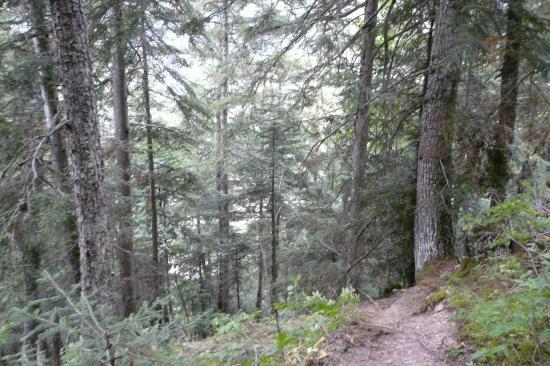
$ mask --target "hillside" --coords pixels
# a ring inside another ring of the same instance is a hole
[[[196,365],[266,365],[349,366],[408,365],[412,366],[461,365],[543,365],[550,356],[549,320],[550,288],[544,278],[533,273],[529,256],[498,255],[457,264],[454,260],[434,264],[416,286],[395,292],[386,298],[341,306],[319,298],[309,305],[293,306],[295,312],[289,313],[279,322],[281,333],[277,333],[277,324],[272,320],[253,321],[238,316],[221,328],[218,335],[182,345],[182,358]],[[536,268],[543,269],[539,261]]]
[[[532,0],[0,0],[0,366],[495,366],[550,366],[550,76],[550,1]]]

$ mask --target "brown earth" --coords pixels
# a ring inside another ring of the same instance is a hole
[[[389,298],[365,302],[352,317],[351,321],[323,339],[311,350],[305,364],[309,366],[380,366],[384,365],[407,366],[437,366],[442,365],[457,366],[466,364],[466,357],[463,344],[459,341],[457,325],[451,319],[453,311],[445,306],[444,300],[432,308],[425,305],[428,295],[444,283],[444,274],[452,272],[456,266],[456,262],[449,262],[438,263],[432,270],[417,286],[400,291]]]

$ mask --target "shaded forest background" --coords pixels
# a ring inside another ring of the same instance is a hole
[[[166,1],[9,0],[0,2],[0,275],[0,363],[84,364],[85,358],[115,364],[115,347],[155,323],[191,339],[211,335],[210,322],[218,313],[254,312],[266,316],[277,315],[277,304],[298,292],[318,293],[333,299],[350,285],[359,296],[376,298],[414,284],[416,276],[432,261],[448,256],[461,259],[488,251],[486,227],[470,219],[514,195],[548,217],[549,106],[548,61],[549,57],[548,2],[532,0],[412,0],[266,1],[262,0]],[[504,240],[498,250],[514,250],[512,241]],[[91,354],[78,354],[84,341]]]

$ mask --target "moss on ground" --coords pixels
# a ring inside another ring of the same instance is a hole
[[[462,321],[461,336],[475,346],[477,351],[472,357],[476,364],[485,365],[541,365],[550,358],[550,284],[545,274],[534,274],[528,267],[524,266],[519,258],[512,256],[499,256],[486,259],[482,262],[469,261],[464,263],[461,269],[452,275],[448,287],[450,304],[456,308],[458,320]],[[441,296],[439,292],[433,292],[434,298]]]
[[[426,300],[426,304],[428,308],[434,307],[436,305],[440,302],[446,299],[447,295],[447,293],[444,289],[440,289],[438,290],[433,292],[428,296]]]

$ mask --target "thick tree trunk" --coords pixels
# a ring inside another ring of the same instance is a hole
[[[376,24],[377,0],[368,0],[365,5],[364,19],[365,23],[361,30],[361,59],[360,74],[358,84],[357,115],[354,133],[352,157],[352,179],[349,208],[349,216],[352,221],[348,235],[346,253],[346,271],[359,259],[359,237],[362,223],[357,221],[360,217],[365,204],[365,183],[364,174],[366,163],[366,151],[368,138],[370,106],[376,33],[377,33]],[[353,269],[346,278],[346,285],[350,285],[356,288],[359,286],[359,277]]]
[[[264,258],[262,242],[263,242],[263,199],[260,199],[259,208],[259,213],[257,229],[258,251],[258,279],[256,299],[256,309],[260,311],[262,307],[263,287],[263,270],[264,272],[263,264]]]
[[[95,96],[86,22],[81,0],[49,0],[58,48],[60,65],[60,74],[65,105],[71,157],[71,173],[78,221],[81,277],[83,282],[82,295],[87,296],[97,294],[102,303],[113,304],[114,298],[112,287],[113,263],[113,249],[108,227],[107,214],[107,204],[104,179],[104,169],[103,152],[101,148]]]
[[[415,265],[414,252],[415,230],[415,213],[416,197],[417,175],[417,166],[414,167],[413,179],[411,183],[411,192],[407,196],[411,209],[407,218],[407,240],[406,245],[412,244],[408,252],[410,261],[404,271],[404,278],[406,287],[414,286],[415,282]],[[424,65],[422,92],[419,98],[419,105],[420,103],[418,119],[422,121],[424,102],[428,85],[429,70],[433,39],[433,31],[435,20],[435,16],[436,6],[435,1],[432,1],[428,10],[429,26],[426,45],[426,55]],[[415,161],[418,161],[419,138],[415,142]],[[423,34],[424,30],[420,29],[421,37]]]
[[[35,53],[40,62],[39,75],[40,90],[42,98],[47,129],[51,130],[55,127],[54,124],[61,119],[56,117],[58,110],[57,84],[52,53],[52,48],[50,44],[50,30],[46,21],[45,14],[45,5],[43,0],[29,0],[29,6],[32,25],[34,32],[33,44]],[[68,162],[66,149],[62,131],[57,131],[49,137],[52,162],[56,180],[65,194],[72,197],[72,188],[67,175]],[[65,225],[66,231],[69,235],[69,260],[71,267],[71,283],[76,284],[80,282],[80,269],[78,239],[78,232],[75,214],[69,213],[65,220]]]
[[[426,92],[428,87],[428,83],[430,72],[430,64],[432,52],[433,40],[433,32],[435,20],[436,5],[435,1],[430,5],[430,9],[428,11],[429,22],[429,26],[427,38],[426,51],[426,58],[424,64],[424,69],[422,92],[419,111],[419,119],[422,119],[423,110],[424,106],[424,101],[426,97]],[[417,147],[417,155],[418,153],[418,145]],[[421,28],[420,32],[424,31]]]
[[[230,282],[229,269],[229,261],[230,257],[229,250],[229,214],[228,187],[228,175],[226,170],[227,154],[227,137],[228,109],[224,106],[218,119],[217,136],[217,146],[218,162],[216,182],[219,199],[218,207],[220,238],[220,250],[218,262],[218,300],[217,298],[218,310],[226,313],[228,309],[228,298]],[[223,0],[223,37],[222,42],[223,48],[222,65],[227,65],[229,58],[229,26],[228,19],[229,5],[228,0]],[[221,88],[221,99],[227,98],[228,93],[228,78],[225,74]]]
[[[115,126],[115,151],[118,174],[117,182],[118,200],[116,207],[118,228],[116,238],[120,268],[122,313],[125,318],[135,311],[133,273],[133,232],[130,175],[129,133],[128,118],[126,68],[125,54],[126,44],[124,33],[123,8],[123,0],[115,1],[111,10],[113,27],[112,35],[113,39],[111,76],[112,82],[113,106],[113,115]]]
[[[57,80],[54,68],[55,64],[52,56],[51,33],[46,21],[44,0],[28,0],[32,27],[34,31],[33,45],[35,54],[39,61],[39,83],[47,130],[51,131],[57,121],[62,120],[56,116],[58,112]],[[72,189],[68,175],[68,160],[62,131],[57,131],[49,137],[49,142],[55,178],[63,193],[72,198]],[[68,256],[71,270],[70,277],[71,284],[78,284],[80,280],[80,258],[78,242],[78,232],[75,212],[67,212],[64,222],[65,230],[69,237]],[[51,362],[53,366],[60,365],[62,344],[60,334],[56,333],[52,338]],[[71,204],[69,209],[74,210]]]
[[[53,61],[51,56],[50,41],[50,31],[46,22],[44,5],[43,0],[29,0],[31,19],[34,32],[33,44],[35,53],[39,61],[39,76],[40,88],[47,128],[49,130],[53,130],[56,118],[58,101],[56,87],[57,87]],[[56,175],[59,180],[67,173],[68,162],[61,130],[57,131],[49,137],[49,141],[51,149],[51,157]],[[61,180],[60,183],[66,183]]]
[[[148,50],[148,44],[145,32],[146,21],[143,18],[143,28],[141,36],[141,43],[142,53],[141,57],[143,69],[142,80],[142,91],[144,102],[146,131],[149,189],[150,212],[151,218],[151,234],[153,275],[154,297],[160,296],[162,293],[161,275],[162,271],[160,267],[159,258],[158,218],[157,205],[154,156],[153,143],[153,131],[151,109],[150,104],[149,81]],[[142,16],[145,17],[145,12]]]
[[[514,136],[514,128],[516,116],[516,108],[518,96],[518,81],[520,58],[520,30],[521,20],[519,15],[523,0],[510,0],[508,5],[507,22],[507,31],[503,56],[503,62],[501,72],[501,85],[500,100],[498,110],[498,123],[493,129],[491,145],[488,152],[488,176],[491,199],[491,205],[495,205],[506,198],[506,187],[511,175],[509,163],[511,152],[510,146],[513,142]]]
[[[437,8],[434,28],[429,70],[421,121],[421,131],[417,167],[417,196],[415,216],[415,269],[417,273],[429,262],[451,253],[453,248],[453,230],[451,204],[451,158],[452,122],[459,72],[459,55],[457,50],[454,18],[461,6],[461,0],[441,0]]]

